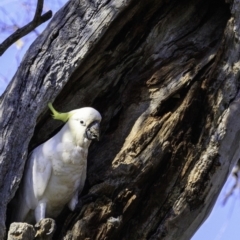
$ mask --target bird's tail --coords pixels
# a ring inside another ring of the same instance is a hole
[[[26,217],[28,214],[30,210],[26,202],[25,203],[25,199],[19,191],[13,200],[11,204],[12,205],[11,214],[11,222],[24,222]]]

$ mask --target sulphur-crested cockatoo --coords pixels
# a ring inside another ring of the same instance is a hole
[[[98,111],[90,107],[86,107],[71,111],[67,113],[58,113],[50,103],[49,107],[53,113],[53,118],[67,122],[57,134],[47,141],[36,148],[29,154],[29,158],[26,167],[23,178],[23,182],[21,183],[17,198],[17,211],[13,213],[16,222],[25,222],[33,223],[35,214],[35,221],[37,222],[46,217],[55,218],[61,211],[66,203],[72,211],[74,210],[78,202],[78,194],[82,191],[86,178],[87,158],[89,146],[92,140],[99,139],[99,127],[101,120],[101,116]]]

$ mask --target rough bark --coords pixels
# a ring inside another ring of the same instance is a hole
[[[8,240],[33,240],[35,235],[35,231],[32,225],[25,223],[12,223],[8,233]]]
[[[208,215],[231,168],[239,158],[240,111],[239,81],[240,55],[239,35],[240,17],[240,0],[229,3],[217,0],[175,0],[161,1],[157,0],[141,1],[132,0],[88,1],[70,1],[62,10],[57,13],[45,31],[31,46],[7,90],[1,98],[0,141],[0,198],[2,202],[0,213],[0,239],[4,234],[4,224],[7,204],[12,199],[21,179],[28,151],[47,139],[59,129],[60,123],[52,120],[47,109],[47,103],[54,100],[55,107],[62,112],[88,105],[93,106],[101,112],[103,117],[101,142],[91,146],[89,157],[88,176],[84,194],[93,193],[98,196],[96,200],[83,206],[80,212],[64,214],[65,223],[59,223],[59,230],[56,239],[189,239]]]
[[[43,219],[34,226],[31,225],[26,223],[17,223],[15,222],[11,224],[8,232],[8,236],[7,240],[52,240],[56,227],[55,220],[48,218],[44,218],[46,219]]]

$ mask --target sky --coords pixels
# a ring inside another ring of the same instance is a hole
[[[239,188],[234,191],[233,195],[229,198],[225,205],[223,205],[223,201],[226,195],[234,184],[234,178],[230,175],[222,190],[212,211],[212,212],[208,218],[194,235],[191,240],[240,240],[240,193]]]
[[[239,188],[234,192],[233,197],[232,195],[224,206],[223,203],[223,199],[234,183],[234,179],[230,176],[225,184],[209,217],[203,224],[191,239],[192,240],[240,240],[240,193]],[[29,8],[34,9],[37,0],[0,0],[0,43],[11,33],[13,25],[17,23],[20,27],[30,20],[33,15],[34,11],[29,11]],[[25,52],[33,41],[43,30],[48,24],[44,23],[33,32],[16,43],[11,46],[0,58],[0,95],[1,95],[12,78],[16,71]],[[50,1],[45,1],[44,11],[48,11],[50,8],[54,13],[68,0],[52,0]],[[4,27],[3,23],[7,23],[7,31]],[[30,4],[30,8],[27,4],[26,3]],[[28,12],[32,12],[32,15]],[[23,13],[23,17],[20,13]]]
[[[2,43],[17,27],[21,27],[32,20],[35,12],[35,8],[37,0],[0,0],[0,43]],[[29,47],[34,40],[46,27],[49,21],[44,23],[37,28],[32,32],[18,41],[9,48],[0,58],[0,94],[3,92],[15,73],[20,63],[22,58]],[[52,10],[53,14],[63,6],[68,0],[53,0],[49,1],[45,0],[45,3],[43,9],[43,13],[47,12],[48,10]]]

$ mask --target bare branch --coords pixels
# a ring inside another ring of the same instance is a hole
[[[43,8],[43,4],[44,0],[38,0],[37,5],[36,12],[35,10],[35,15],[33,21],[38,21],[41,16]]]
[[[44,0],[38,0],[37,6],[33,20],[29,23],[23,27],[17,30],[5,40],[0,44],[0,56],[15,42],[19,39],[26,35],[32,31],[37,27],[48,20],[52,17],[52,12],[51,10],[42,15],[43,5]]]
[[[234,184],[226,195],[223,201],[223,205],[225,205],[230,196],[232,196],[234,192],[237,188],[239,184],[240,180],[240,158],[237,163],[232,172],[232,176],[234,177],[235,181],[235,183]]]

